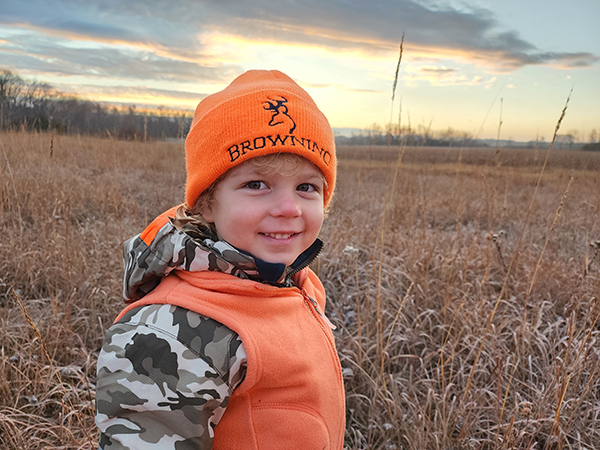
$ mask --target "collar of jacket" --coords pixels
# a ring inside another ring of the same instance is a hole
[[[219,241],[212,231],[199,221],[191,217],[183,219],[177,218],[171,220],[175,228],[186,234],[201,247],[236,267],[238,271],[229,272],[241,278],[246,278],[279,286],[293,286],[292,276],[308,266],[316,259],[323,247],[323,242],[317,238],[310,247],[300,254],[290,266],[280,263],[270,263],[255,257],[251,254],[235,247],[223,240]],[[217,251],[218,244],[225,245],[239,254],[242,258],[229,252]]]
[[[268,263],[236,248],[224,241],[219,241],[207,226],[193,217],[178,217],[174,218],[166,216],[171,210],[154,220],[142,234],[124,242],[124,285],[123,295],[126,303],[130,303],[143,297],[155,288],[165,276],[174,270],[194,272],[199,271],[216,271],[263,283],[286,287],[294,286],[293,276],[309,265],[317,257],[324,244],[318,239],[290,265]]]

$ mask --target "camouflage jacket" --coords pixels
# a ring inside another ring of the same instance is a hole
[[[233,390],[243,381],[246,371],[246,351],[237,333],[216,321],[181,307],[166,304],[142,306],[129,311],[108,329],[98,361],[96,408],[96,423],[100,431],[99,448],[104,450],[127,449],[135,450],[168,449],[211,449],[216,427],[226,408]],[[197,219],[185,217],[179,209],[175,219],[167,220],[165,213],[149,226],[159,228],[151,242],[147,242],[139,235],[124,243],[124,296],[127,304],[137,300],[155,288],[162,278],[173,270],[199,271],[204,270],[219,271],[243,278],[284,286],[293,284],[292,275],[310,264],[323,246],[319,239],[290,266],[265,263],[236,249],[224,241],[219,241]]]

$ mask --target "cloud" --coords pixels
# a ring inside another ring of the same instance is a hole
[[[108,86],[86,85],[78,85],[78,92],[92,95],[101,94],[104,96],[125,97],[123,96],[138,97],[151,97],[184,100],[191,103],[198,102],[209,94],[176,90],[161,89],[132,86]]]
[[[300,2],[273,2],[269,0],[230,0],[222,2],[200,2],[204,5],[209,5],[213,13],[222,19],[209,26],[252,39],[265,39],[297,44],[306,44],[328,47],[332,49],[353,49],[377,53],[397,48],[402,32],[406,33],[406,45],[408,50],[412,49],[438,55],[452,54],[498,70],[510,71],[531,64],[559,64],[564,67],[586,67],[598,61],[598,57],[590,53],[580,52],[546,52],[521,38],[516,31],[503,31],[490,11],[483,9],[454,9],[450,7],[428,6],[413,0],[382,0],[375,2],[365,2],[361,0],[348,0],[342,3],[311,0]]]
[[[55,23],[51,27],[68,35],[84,37],[89,39],[106,38],[110,38],[111,40],[134,41],[140,38],[136,34],[125,28],[116,26],[95,23],[88,20],[63,20]]]
[[[486,80],[481,75],[468,76],[460,73],[458,69],[446,67],[428,66],[423,67],[408,68],[409,73],[401,78],[410,86],[415,86],[420,82],[425,81],[435,86],[466,85],[471,86],[484,85],[488,88],[496,81],[497,77],[492,77]]]
[[[224,64],[207,57],[198,56],[195,62],[169,56],[162,56],[150,47],[142,48],[131,48],[115,45],[101,45],[89,48],[76,48],[68,46],[66,41],[58,40],[50,43],[44,36],[27,34],[13,37],[9,45],[0,42],[0,52],[3,56],[3,65],[10,67],[27,66],[30,71],[51,72],[64,75],[82,75],[94,77],[105,77],[131,79],[149,79],[161,81],[220,82],[229,79],[243,70],[239,67],[232,64]]]
[[[14,0],[6,0],[0,15],[0,24],[7,24],[24,31],[33,30],[52,38],[128,45],[134,47],[145,47],[174,54],[183,59],[192,59],[202,53],[197,47],[197,37],[200,30],[198,23],[190,22],[186,16],[173,17],[173,21],[157,16],[145,12],[152,2],[126,1],[115,2],[97,1],[58,0],[51,2],[44,0],[32,0],[25,2]]]
[[[420,73],[428,75],[433,75],[438,77],[442,77],[448,75],[458,72],[458,70],[453,68],[449,68],[443,67],[440,68],[436,67],[423,67],[419,69]]]
[[[333,51],[357,51],[372,55],[396,52],[402,33],[406,32],[405,51],[416,58],[427,55],[430,59],[459,58],[491,70],[509,72],[528,65],[551,65],[561,68],[589,67],[600,59],[588,52],[552,52],[539,49],[519,36],[516,31],[504,30],[489,10],[478,8],[457,8],[416,0],[381,0],[370,2],[362,0],[329,1],[315,0],[276,2],[269,0],[111,0],[32,0],[28,1],[4,0],[0,18],[1,23],[43,35],[32,45],[12,49],[0,42],[2,60],[21,58],[33,67],[71,74],[96,74],[100,76],[138,77],[158,79],[221,80],[241,71],[239,67],[219,62],[219,54],[212,54],[210,35],[219,33],[259,42],[315,46]],[[70,48],[61,41],[74,40],[104,43],[111,48]],[[17,41],[23,36],[1,37],[6,40]]]
[[[87,85],[77,85],[75,89],[69,84],[57,83],[56,86],[59,91],[68,94],[75,94],[77,97],[90,99],[95,102],[117,105],[130,105],[132,104],[154,108],[167,105],[171,109],[175,109],[189,111],[193,111],[198,102],[207,96],[208,94],[182,90],[157,89],[153,88],[133,86],[109,86]]]
[[[381,91],[377,89],[359,88],[353,87],[346,84],[326,83],[317,83],[309,81],[301,80],[295,80],[302,86],[307,89],[335,89],[341,91],[359,93],[366,93],[370,94],[375,93],[381,93]]]

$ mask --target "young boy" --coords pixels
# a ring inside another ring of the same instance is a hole
[[[126,242],[124,294],[128,305],[107,333],[98,362],[96,423],[101,431],[99,449],[233,449],[342,450],[345,424],[344,388],[330,323],[324,314],[325,296],[322,284],[308,266],[320,252],[322,243],[317,237],[335,185],[336,167],[335,145],[331,127],[308,94],[286,75],[276,71],[248,71],[233,81],[227,88],[202,100],[197,108],[186,143],[186,204],[163,213],[140,235]]]

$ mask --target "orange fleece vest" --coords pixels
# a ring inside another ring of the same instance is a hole
[[[214,450],[342,450],[345,425],[345,409],[343,379],[331,329],[313,306],[311,298],[318,302],[320,311],[324,311],[325,296],[322,284],[312,270],[306,269],[295,276],[296,288],[279,288],[217,272],[189,272],[179,271],[166,277],[155,290],[127,307],[118,318],[133,308],[149,304],[174,304],[210,317],[222,323],[239,334],[246,349],[248,361],[246,378],[233,392],[225,413],[215,430]]]

